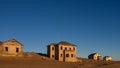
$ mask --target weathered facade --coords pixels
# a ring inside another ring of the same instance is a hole
[[[92,53],[94,54],[90,54],[88,57],[88,59],[99,60],[101,60],[101,55],[98,53]]]
[[[64,42],[60,42],[57,44],[52,44],[48,45],[48,56],[53,59],[55,59],[59,61],[68,62],[77,62],[77,60],[76,55],[77,57],[76,48],[77,48],[76,45],[70,44],[72,43]]]
[[[112,61],[112,57],[110,56],[105,56],[104,58],[103,56],[103,60],[108,61]]]
[[[0,42],[0,56],[21,56],[23,52],[23,45],[21,43],[14,39],[10,39],[10,40],[4,42]]]

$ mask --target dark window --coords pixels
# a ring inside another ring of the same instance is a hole
[[[75,47],[73,47],[73,50],[75,50]]]
[[[67,50],[67,48],[64,49]]]
[[[66,57],[69,57],[69,54],[66,54]]]
[[[5,47],[5,51],[9,52],[8,51],[8,47]]]
[[[61,51],[63,49],[62,45],[61,47]]]
[[[61,54],[61,58],[63,55],[64,54]]]
[[[19,52],[19,48],[16,48],[16,52]]]
[[[52,50],[54,50],[54,47],[52,47]]]
[[[52,55],[52,58],[54,58],[54,55]]]
[[[70,48],[69,48],[70,50],[72,49]]]
[[[73,53],[72,55],[71,53],[71,57],[74,57]]]

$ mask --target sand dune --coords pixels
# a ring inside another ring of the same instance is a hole
[[[34,54],[30,55],[32,54],[25,54],[28,56],[20,57],[16,58],[18,57],[0,57],[0,68],[120,68],[120,62],[118,61],[112,61],[108,62],[104,61],[97,61],[85,59],[80,59],[83,61],[80,63],[71,63],[61,62],[54,60],[48,58],[43,56],[39,56],[35,54],[33,55]]]

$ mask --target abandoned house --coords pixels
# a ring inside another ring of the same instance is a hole
[[[98,53],[92,53],[94,54],[90,54],[88,57],[88,59],[99,60],[101,60],[101,55]]]
[[[104,58],[103,56],[103,60],[108,61],[112,61],[112,57],[110,56],[105,56]]]
[[[10,39],[10,40],[4,42],[0,42],[0,56],[18,56],[22,55],[23,49],[23,45],[21,43],[14,39]]]
[[[48,47],[47,51],[48,50],[47,52],[49,57],[53,59],[55,59],[59,61],[68,62],[76,62],[77,61],[76,56],[77,56],[76,49],[76,45],[70,44],[72,43],[65,42],[61,41],[63,42],[60,42],[56,44],[53,43],[53,44],[48,45],[47,49]]]

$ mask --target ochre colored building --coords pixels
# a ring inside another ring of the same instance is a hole
[[[98,53],[95,53],[91,54],[87,57],[90,59],[97,60],[101,60],[101,55]]]
[[[105,56],[103,59],[103,60],[108,61],[112,61],[112,57],[110,56]]]
[[[23,45],[21,43],[14,39],[10,39],[10,40],[4,42],[0,42],[0,56],[21,56],[23,52]]]
[[[68,62],[77,62],[77,60],[76,55],[77,57],[76,49],[77,49],[76,45],[70,44],[72,43],[65,42],[61,41],[63,42],[60,42],[56,44],[53,43],[53,44],[48,45],[48,50],[47,48],[48,52],[47,50],[48,54],[48,56],[53,59],[55,59],[59,61]]]

